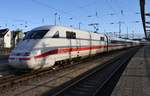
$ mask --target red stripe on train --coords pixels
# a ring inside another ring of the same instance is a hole
[[[93,47],[88,47],[74,48],[62,48],[49,51],[33,57],[37,59],[38,58],[42,58],[50,55],[57,54],[61,54],[69,52],[82,51],[94,50],[95,49],[105,48],[108,46],[91,46]],[[32,58],[8,58],[13,60],[15,59],[22,60],[29,60]],[[110,45],[107,47],[114,47],[123,46],[125,45]]]
[[[9,58],[11,60],[30,60],[32,58],[11,58],[13,57]]]
[[[108,46],[91,46],[93,47],[88,47],[74,48],[62,48],[49,51],[36,56],[34,57],[36,58],[40,58],[45,57],[49,55],[57,54],[61,54],[69,52],[80,51],[86,51],[84,50],[88,51],[86,50],[91,50],[103,48],[105,48]],[[111,45],[109,46],[108,47],[114,47],[123,46],[125,45]]]

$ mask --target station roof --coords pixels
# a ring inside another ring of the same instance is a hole
[[[145,18],[150,17],[150,13],[146,12],[147,7],[150,7],[150,6],[147,6],[146,8],[146,0],[140,0],[140,5],[141,15],[143,26],[144,31],[145,35],[145,38],[148,40],[150,40],[150,21],[147,21],[149,20]],[[148,1],[148,3],[149,3],[149,2]],[[148,4],[147,3],[147,5],[148,5]]]

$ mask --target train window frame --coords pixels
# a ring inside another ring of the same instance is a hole
[[[60,37],[59,32],[60,31],[56,31],[54,35],[53,34],[52,38],[59,38]]]

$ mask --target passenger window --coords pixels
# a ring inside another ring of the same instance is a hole
[[[76,33],[73,32],[73,38],[71,39],[76,39]]]
[[[100,40],[103,41],[104,41],[104,37],[100,37]]]
[[[54,38],[59,38],[59,31],[58,31],[51,37]]]
[[[67,31],[66,34],[66,38],[71,39],[71,32]]]
[[[76,33],[74,32],[66,31],[66,38],[71,39],[76,39]]]

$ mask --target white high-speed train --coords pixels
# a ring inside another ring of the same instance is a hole
[[[16,68],[23,69],[36,69],[55,66],[56,62],[58,64],[65,61],[70,61],[75,58],[80,58],[94,55],[94,54],[115,50],[130,47],[139,45],[139,41],[128,40],[117,38],[112,38],[106,35],[102,34],[84,31],[79,30],[77,29],[60,26],[56,26],[50,25],[52,26],[44,26],[38,27],[28,32],[22,41],[20,41],[16,48],[12,51],[9,57],[9,65]]]

